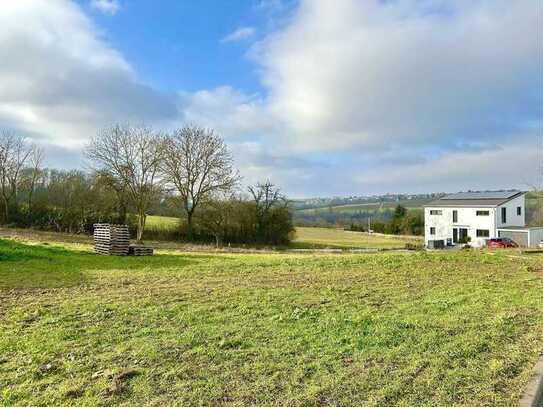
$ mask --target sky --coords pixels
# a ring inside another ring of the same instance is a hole
[[[543,2],[537,0],[202,0],[2,0],[0,16],[0,129],[23,133],[45,148],[49,167],[86,168],[82,148],[97,131],[118,122],[142,123],[167,131],[190,123],[213,129],[227,141],[246,184],[270,179],[292,198],[397,193],[416,193],[541,187],[543,183]]]

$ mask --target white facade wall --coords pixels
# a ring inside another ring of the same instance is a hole
[[[497,217],[496,219],[497,223],[496,224],[498,228],[503,227],[520,226],[524,227],[526,225],[525,202],[525,194],[509,201],[504,204],[499,206],[496,212]],[[506,208],[506,223],[502,223],[501,208]],[[517,209],[519,206],[521,209],[521,216],[517,215]]]
[[[429,240],[444,240],[446,244],[448,239],[453,239],[453,228],[464,228],[468,230],[468,235],[471,239],[470,244],[475,247],[482,247],[487,239],[497,237],[496,223],[497,209],[493,207],[425,207],[425,242],[427,246]],[[477,229],[489,230],[489,237],[477,238]],[[453,224],[453,210],[458,211],[458,221]],[[489,211],[489,216],[477,216],[477,211]],[[442,211],[442,215],[429,215],[432,210]],[[430,229],[434,226],[436,231],[435,235],[430,235]]]
[[[532,247],[538,247],[539,243],[543,240],[543,228],[531,228],[529,234],[529,246]]]

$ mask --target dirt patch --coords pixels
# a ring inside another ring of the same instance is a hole
[[[122,393],[126,387],[128,380],[140,374],[136,369],[124,369],[119,373],[113,376],[111,383],[107,390],[105,391],[106,396],[110,396]]]

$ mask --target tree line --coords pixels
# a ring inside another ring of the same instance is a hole
[[[333,227],[366,232],[370,229],[377,233],[389,234],[424,235],[424,215],[422,209],[406,209],[403,205],[398,205],[394,208],[376,209],[360,209],[353,212],[343,212],[330,207],[328,211],[320,211],[315,213],[310,211],[295,211],[293,216],[294,222],[297,226],[316,227]]]
[[[384,221],[382,220],[374,221],[368,224],[360,223],[351,223],[349,230],[368,232],[371,225],[371,231],[378,233],[400,235],[424,235],[424,216],[422,210],[409,210],[401,205],[397,205],[392,213],[392,217],[389,219]]]
[[[223,139],[212,130],[194,126],[186,126],[167,133],[144,126],[132,126],[128,124],[119,124],[100,131],[87,145],[84,153],[89,165],[89,171],[43,168],[44,152],[21,135],[5,131],[0,134],[0,188],[2,204],[1,224],[77,233],[92,233],[92,225],[99,222],[126,223],[134,226],[136,240],[141,241],[145,235],[147,216],[157,209],[166,209],[183,219],[177,237],[189,240],[212,240],[217,243],[238,243],[287,244],[293,231],[292,218],[286,197],[269,181],[261,182],[242,190],[240,174],[235,167],[232,155]]]

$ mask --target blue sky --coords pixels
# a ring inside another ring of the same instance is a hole
[[[298,0],[158,1],[130,0],[23,0],[5,3],[0,10],[0,127],[28,135],[47,150],[48,165],[67,168],[83,168],[82,148],[98,130],[117,122],[141,122],[166,131],[190,122],[215,129],[228,142],[246,184],[270,178],[292,197],[473,190],[477,189],[526,188],[541,184],[540,168],[543,128],[543,3],[539,0]]]
[[[216,87],[227,84],[248,93],[258,92],[262,91],[254,65],[246,56],[252,41],[266,33],[270,10],[260,6],[260,1],[242,0],[215,1],[211,0],[197,1],[187,1],[165,0],[158,2],[139,0],[123,2],[119,11],[113,16],[92,8],[88,1],[79,1],[103,32],[105,38],[113,47],[122,51],[125,58],[137,68],[139,73],[144,80],[155,87],[164,91],[175,89],[182,89],[189,92]],[[221,42],[222,39],[241,27],[254,27],[256,32],[250,41]]]

